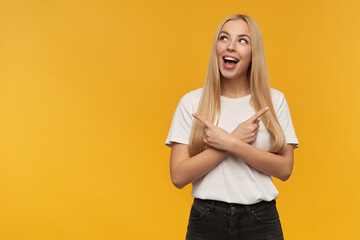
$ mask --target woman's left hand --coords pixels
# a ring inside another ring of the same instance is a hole
[[[223,150],[227,151],[232,143],[232,142],[234,138],[231,134],[227,132],[223,129],[214,125],[201,116],[193,112],[192,116],[198,120],[205,126],[204,131],[205,136],[203,140],[203,142],[211,147],[221,150]]]

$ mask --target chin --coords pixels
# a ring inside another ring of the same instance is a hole
[[[223,73],[220,74],[222,78],[228,79],[232,79],[237,78],[240,76],[233,74],[221,74]]]
[[[226,76],[222,75],[221,78],[223,79],[227,79],[231,80],[232,79],[236,79],[236,77],[232,76]]]

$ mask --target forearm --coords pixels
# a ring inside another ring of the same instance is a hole
[[[200,153],[194,156],[183,161],[177,165],[173,174],[173,181],[177,188],[181,188],[205,175],[220,163],[229,153],[224,151],[222,151],[212,148],[208,148]]]
[[[265,151],[248,144],[238,139],[234,138],[233,139],[232,143],[229,147],[228,151],[232,153],[244,161],[249,165],[258,170],[270,176],[273,176],[280,179],[284,181],[288,179],[292,171],[292,163],[291,159],[283,156]]]

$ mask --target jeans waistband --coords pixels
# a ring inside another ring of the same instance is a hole
[[[213,209],[216,208],[216,209],[226,213],[242,213],[247,212],[249,215],[252,210],[253,210],[263,205],[270,204],[276,204],[276,199],[269,201],[261,201],[257,203],[253,204],[245,205],[247,204],[231,203],[223,202],[223,201],[204,199],[194,198],[194,205],[200,207],[204,209],[209,208]]]

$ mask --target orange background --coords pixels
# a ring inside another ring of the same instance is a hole
[[[285,239],[359,239],[358,222],[360,196],[358,174],[360,155],[358,149],[359,119],[360,39],[358,10],[360,6],[359,1],[235,1],[222,3],[218,1],[126,1],[92,0],[88,1],[4,0],[0,2],[0,224],[0,240],[83,239],[140,239],[169,240],[184,239],[192,199],[190,195],[191,185],[179,191],[171,183],[169,173],[170,150],[164,144],[176,106],[185,93],[203,86],[212,42],[218,24],[227,16],[234,13],[244,13],[253,17],[262,30],[271,86],[283,92],[288,102],[300,147],[295,150],[295,161],[293,174],[287,182],[273,179],[280,193],[277,202]]]

